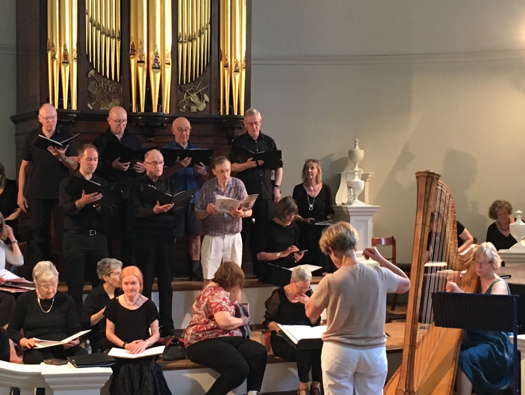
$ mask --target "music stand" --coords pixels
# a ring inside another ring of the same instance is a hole
[[[442,327],[465,329],[474,329],[492,331],[500,331],[513,332],[514,366],[513,394],[520,394],[519,376],[520,372],[520,362],[518,354],[517,341],[517,336],[519,328],[518,315],[518,295],[497,295],[483,294],[438,292],[432,294],[432,303],[435,325]]]

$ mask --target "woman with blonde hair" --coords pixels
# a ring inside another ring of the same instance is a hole
[[[299,223],[301,234],[301,243],[308,252],[305,256],[304,262],[322,266],[325,272],[330,272],[334,270],[333,266],[325,256],[321,253],[318,243],[323,227],[315,224],[317,222],[325,221],[332,218],[334,213],[332,205],[332,194],[329,186],[323,183],[322,173],[322,169],[319,161],[315,159],[307,159],[304,164],[302,170],[302,183],[295,186],[293,192],[293,197],[297,204],[298,208],[298,214],[302,220]]]
[[[466,330],[459,357],[459,370],[457,376],[457,387],[459,395],[470,395],[473,391],[478,394],[493,393],[505,389],[511,385],[513,360],[513,350],[507,333],[499,331],[473,330]],[[501,260],[494,245],[489,242],[485,242],[476,247],[474,254],[475,264],[474,269],[479,278],[480,287],[476,292],[484,294],[501,295],[507,295],[511,293],[505,281],[495,273],[501,265]],[[447,292],[465,292],[454,282],[447,282]]]
[[[160,337],[158,313],[155,304],[141,293],[143,289],[143,274],[137,266],[128,266],[121,270],[120,277],[123,294],[112,299],[109,303],[106,310],[106,338],[116,347],[122,348],[133,354],[137,354],[156,344]],[[171,394],[160,368],[150,356],[133,360],[123,359],[119,361],[115,368],[110,390],[112,395],[138,394],[144,395]]]

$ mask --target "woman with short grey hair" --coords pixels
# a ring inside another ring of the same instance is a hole
[[[312,294],[310,287],[312,273],[299,266],[292,269],[290,283],[273,291],[271,295],[265,303],[266,307],[265,320],[263,325],[271,331],[270,337],[273,353],[287,361],[296,361],[299,379],[298,395],[307,395],[310,386],[310,394],[320,394],[321,370],[321,350],[297,350],[281,337],[276,334],[280,331],[278,324],[293,325],[319,325],[319,320],[312,324],[305,314],[305,305]]]
[[[102,283],[91,291],[84,302],[83,307],[82,321],[84,326],[93,330],[88,334],[93,352],[102,352],[112,347],[105,335],[106,325],[105,315],[106,307],[110,300],[122,294],[120,287],[120,276],[123,264],[120,260],[113,258],[104,258],[97,262],[97,274]]]
[[[78,332],[81,328],[77,313],[75,304],[71,296],[57,291],[59,274],[52,262],[48,261],[41,261],[36,264],[33,270],[33,280],[35,284],[35,290],[20,295],[16,303],[15,311],[8,328],[9,337],[23,349],[23,361],[27,364],[38,364],[47,359],[54,358],[65,359],[69,356],[87,353],[84,349],[80,347],[78,338],[63,345],[40,349],[36,349],[38,339],[53,340],[61,340]]]

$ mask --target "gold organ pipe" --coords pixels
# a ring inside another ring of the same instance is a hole
[[[105,74],[106,78],[110,79],[111,51],[111,0],[107,0],[103,3],[105,3],[105,24],[106,28],[105,30],[106,34],[105,55]]]
[[[77,0],[69,0],[70,10],[70,75],[71,97],[71,110],[77,110],[77,85],[78,63],[78,47],[77,43],[78,39],[78,4]]]
[[[191,75],[192,67],[192,63],[191,63],[193,55],[193,29],[192,20],[193,4],[193,0],[188,0],[188,6],[186,14],[187,36],[188,47],[187,60],[187,68],[186,66],[187,74],[187,83],[192,81]]]
[[[177,38],[178,60],[178,83],[182,85],[182,79],[183,47],[183,40],[182,19],[183,21],[182,14],[182,0],[176,0],[178,9],[177,16],[177,29],[178,33]]]
[[[53,73],[53,94],[54,104],[55,108],[58,108],[59,101],[60,77],[60,61],[61,57],[60,34],[60,20],[59,15],[60,5],[59,0],[48,0],[52,2],[52,17],[53,21],[52,30],[52,39],[54,50],[54,55],[51,60],[53,65],[52,69]]]
[[[91,4],[91,64],[94,69],[96,69],[96,45],[97,23],[96,8],[97,10],[96,4],[97,0],[90,0]]]
[[[230,110],[230,87],[231,75],[230,71],[231,65],[231,27],[232,23],[231,18],[231,0],[224,0],[224,43],[224,71],[223,69],[224,77],[224,85],[225,89],[224,93],[225,109],[225,114],[229,116]]]
[[[108,0],[102,0],[101,7],[101,50],[102,54],[101,61],[101,74],[107,78],[106,68],[108,51],[107,53],[107,39],[108,31],[107,27],[108,17]]]
[[[220,0],[219,9],[219,114],[224,114],[224,66],[225,62],[224,55],[224,49],[225,45],[224,38],[225,35],[224,12],[225,5],[224,7],[225,0]]]
[[[53,5],[54,5],[53,0],[48,0],[47,3],[47,51],[48,79],[48,83],[49,103],[54,103],[54,90],[53,75],[54,75],[53,68],[54,70],[53,57],[56,56],[54,45],[55,46],[53,39],[54,18]]]
[[[95,44],[96,54],[96,67],[97,72],[101,73],[101,55],[102,57],[101,48],[101,8],[102,0],[95,0],[96,8],[96,16],[97,20],[96,25],[96,40]]]
[[[239,107],[240,115],[244,115],[245,105],[245,92],[246,70],[246,6],[246,0],[240,0],[241,13],[240,40],[241,44],[240,57],[240,70],[239,103]]]
[[[112,80],[115,80],[115,64],[116,60],[115,56],[116,34],[116,25],[115,16],[116,0],[110,0],[110,19],[109,28],[110,34],[109,32],[110,40],[110,54],[109,69],[108,74]]]
[[[232,90],[233,112],[234,116],[239,114],[238,107],[238,100],[240,69],[239,65],[240,61],[240,8],[239,6],[240,0],[233,0],[232,3],[232,62],[231,66],[232,84]]]
[[[69,0],[60,0],[60,15],[62,16],[61,20],[60,31],[61,65],[62,98],[63,100],[63,108],[68,109],[69,83],[69,73],[71,53],[70,52],[71,48],[70,43],[70,31],[71,27],[70,6]]]
[[[160,0],[149,0],[148,41],[148,67],[149,71],[152,106],[152,112],[158,112],[158,106],[160,86],[161,70],[161,56],[160,49],[161,51],[160,38],[160,27],[161,23],[160,18]]]
[[[120,81],[120,61],[121,39],[121,0],[116,0],[115,7],[115,41],[116,41],[115,45],[116,59],[116,77],[117,81]]]
[[[148,19],[147,21],[148,13],[147,0],[138,0],[137,17],[137,69],[139,97],[139,108],[141,112],[145,111],[146,84],[147,78],[147,62],[148,44],[147,40],[148,32]]]
[[[207,20],[206,29],[206,53],[207,55],[206,60],[206,64],[208,64],[210,56],[211,40],[211,0],[207,0],[206,3],[207,7],[206,8],[206,22]]]
[[[161,21],[162,19],[161,28],[161,65],[162,101],[162,110],[165,114],[170,112],[171,74],[172,76],[172,41],[173,43],[172,34],[172,0],[162,0],[161,10]]]
[[[90,31],[91,33],[90,24],[90,0],[86,0],[85,7],[85,34],[86,38],[85,45],[85,51],[88,58],[91,63],[90,52]]]
[[[194,0],[195,6],[193,19],[194,21],[195,43],[195,52],[193,66],[194,73],[195,79],[199,76],[200,53],[201,49],[200,45],[201,41],[200,39],[201,25],[200,13],[202,0]]]
[[[131,94],[131,102],[132,112],[137,112],[137,33],[137,23],[138,19],[137,15],[138,7],[138,0],[130,0],[130,46],[129,50],[130,66]]]

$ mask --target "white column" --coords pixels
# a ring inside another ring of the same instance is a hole
[[[357,243],[356,250],[361,251],[365,248],[371,246],[371,239],[373,236],[373,216],[381,207],[377,205],[369,205],[365,204],[363,205],[341,205],[335,207],[335,215],[337,220],[341,220],[349,222],[355,227],[359,235],[359,239]]]
[[[44,380],[50,389],[52,395],[99,395],[101,389],[109,379],[112,373],[112,368],[83,368],[75,369],[65,367],[62,369],[57,369],[43,370],[42,373]]]

